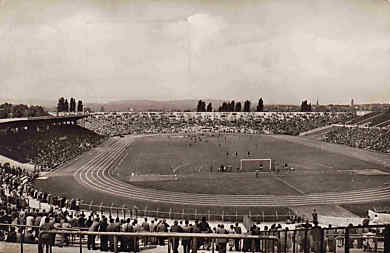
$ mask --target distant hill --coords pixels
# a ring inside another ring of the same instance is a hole
[[[85,108],[89,107],[94,111],[100,111],[101,108],[104,107],[105,111],[127,111],[131,110],[138,111],[184,111],[188,110],[192,111],[195,110],[198,102],[199,101],[195,99],[175,100],[166,101],[150,100],[139,100],[136,99],[132,100],[121,100],[103,103],[89,103],[83,100]],[[40,105],[44,107],[48,111],[56,111],[57,100],[31,99],[14,99],[0,98],[0,104],[5,102],[15,104]],[[213,108],[217,109],[221,103],[222,104],[223,100],[211,99],[201,99],[207,103],[211,102],[213,104]]]
[[[134,99],[113,101],[102,103],[97,103],[95,102],[89,103],[85,99],[79,98],[83,100],[84,108],[90,108],[94,111],[100,111],[103,106],[106,112],[113,111],[131,111],[129,110],[138,111],[195,111],[198,103],[198,99],[169,100],[165,101],[142,99]],[[0,98],[0,104],[6,102],[14,104],[40,105],[48,111],[56,111],[57,99],[53,100],[47,99],[12,99]],[[300,109],[299,105],[277,104],[268,104],[265,100],[264,109],[266,111],[299,111]],[[349,110],[350,106],[348,105],[322,105],[318,107],[314,105],[314,111],[342,111]],[[360,110],[364,109],[372,111],[381,110],[389,110],[389,104],[369,104],[367,105],[355,105],[355,110]],[[213,110],[217,110],[220,105],[225,101],[227,102],[231,100],[213,99],[201,99],[207,103],[212,102]],[[251,107],[252,111],[256,109],[257,101],[251,101]],[[245,100],[235,100],[236,102],[241,101],[242,104]]]
[[[123,100],[119,101],[104,103],[87,103],[86,106],[90,108],[94,111],[100,111],[103,106],[105,111],[131,111],[129,110],[138,111],[192,111],[196,110],[198,100],[177,100],[167,101],[145,100]],[[224,100],[215,100],[211,99],[209,100],[203,100],[207,103],[211,102],[214,109],[218,107]]]
[[[26,98],[22,99],[8,98],[0,98],[0,104],[7,103],[13,104],[15,105],[19,104],[34,105],[41,106],[45,108],[55,108],[56,106],[57,101],[56,100],[52,100],[46,99],[48,100],[42,99]]]

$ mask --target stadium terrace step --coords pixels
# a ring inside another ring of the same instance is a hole
[[[22,163],[15,160],[13,160],[8,157],[1,155],[0,156],[0,163],[2,164],[9,163],[11,167],[18,167],[30,170],[31,171],[35,170],[34,169],[34,165],[32,164],[26,163]]]
[[[390,120],[390,112],[384,112],[380,114],[375,117],[373,117],[370,121],[370,122],[369,126],[374,127],[372,126],[376,126],[380,124],[389,120]]]
[[[310,136],[315,135],[315,136],[319,134],[322,134],[326,132],[334,126],[332,125],[327,126],[321,127],[314,129],[304,132],[300,133],[299,136]]]
[[[386,127],[390,125],[390,119],[388,120],[387,120],[376,125],[375,127]]]
[[[375,111],[373,112],[371,112],[363,115],[359,117],[358,117],[346,122],[346,124],[361,124],[372,118],[376,117],[377,115],[381,114],[381,112]]]

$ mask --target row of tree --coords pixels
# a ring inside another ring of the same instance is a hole
[[[233,100],[230,102],[224,102],[219,106],[217,111],[220,112],[250,112],[251,110],[251,103],[249,100],[245,100],[243,104],[240,101],[236,102]],[[209,102],[206,107],[206,102],[199,100],[197,106],[197,112],[211,112],[213,111],[213,107],[211,102]],[[260,98],[256,107],[256,112],[260,112],[264,111],[264,103],[262,98]]]
[[[15,105],[7,103],[5,103],[0,105],[0,119],[11,118],[32,117],[47,116],[48,114],[44,109],[42,106],[30,106],[23,104],[19,104]]]
[[[71,97],[68,103],[68,100],[66,98],[62,97],[60,98],[59,99],[57,105],[57,112],[83,112],[83,104],[82,100],[78,100],[77,104],[77,108],[76,106],[76,102],[75,98]]]
[[[307,100],[303,100],[305,101],[302,101],[301,106],[301,112],[310,112],[312,111],[312,107],[310,102],[309,104]]]
[[[250,112],[251,110],[251,102],[248,100],[244,101],[243,107],[241,102],[236,102],[233,100],[230,102],[224,102],[219,106],[217,111],[220,112]],[[211,112],[213,111],[213,107],[211,102],[209,102],[206,107],[206,102],[199,100],[198,103],[197,108],[197,112]],[[307,100],[303,100],[301,103],[301,108],[299,109],[303,112],[311,112],[312,110],[312,105]],[[263,112],[264,110],[264,102],[262,98],[260,98],[256,107],[256,112]]]

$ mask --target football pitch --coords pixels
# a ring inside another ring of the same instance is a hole
[[[235,215],[249,214],[287,214],[288,208],[293,206],[342,205],[350,211],[362,214],[367,205],[372,207],[379,203],[386,205],[390,192],[388,183],[390,179],[389,158],[385,155],[334,144],[325,143],[305,138],[280,135],[232,135],[188,137],[180,136],[129,136],[112,138],[105,143],[59,169],[46,180],[38,181],[37,185],[43,190],[63,195],[69,198],[80,198],[86,203],[92,203],[98,206],[136,206],[142,210],[159,210],[160,215],[175,212],[184,217],[181,213],[210,213],[216,216],[229,213]],[[295,170],[268,171],[264,168],[256,177],[256,172],[236,172],[241,160],[246,158],[262,159],[271,158],[276,170],[286,164]],[[230,172],[218,172],[220,166],[231,168]]]
[[[341,192],[381,186],[390,181],[390,175],[383,165],[370,161],[361,160],[343,153],[331,151],[320,146],[314,147],[282,139],[269,135],[222,135],[218,136],[202,136],[194,138],[171,136],[148,136],[136,138],[133,144],[128,148],[127,153],[115,170],[114,176],[137,186],[162,190],[178,192],[210,194],[252,194],[293,195],[327,192]],[[240,165],[240,160],[248,158],[271,158],[275,168],[281,168],[281,172],[267,172],[266,168],[256,176],[254,172],[237,172]],[[231,168],[231,172],[218,172],[218,168],[223,166]],[[286,163],[291,170],[287,171],[282,169]]]

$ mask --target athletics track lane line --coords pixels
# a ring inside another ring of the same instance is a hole
[[[117,191],[117,193],[118,193],[118,192]]]
[[[124,185],[121,181],[113,180],[108,176],[112,176],[107,172],[114,163],[115,159],[114,158],[120,155],[115,156],[115,154],[110,156],[110,153],[114,153],[118,151],[114,149],[114,152],[107,152],[102,156],[106,157],[106,161],[98,166],[99,168],[97,172],[98,182],[102,183],[106,185],[110,191],[107,191],[107,188],[103,191],[108,193],[120,196],[133,198],[145,200],[155,201],[155,199],[150,199],[150,194],[144,194],[146,193],[150,193],[150,191],[145,191],[145,189],[139,188],[141,189],[135,188],[137,189],[129,189],[133,191],[128,191],[128,184]],[[324,196],[333,197],[335,193],[326,193],[324,194],[316,195],[312,196],[308,195],[304,196],[295,196],[296,199],[292,199],[293,196],[289,196],[289,198],[281,202],[287,201],[288,203],[292,201],[291,205],[307,205],[307,201],[303,201],[306,203],[296,203],[297,201],[306,199],[308,197],[312,199],[320,198],[320,204],[324,204]],[[367,192],[363,190],[355,191],[356,194],[360,195],[365,194],[365,195],[369,194],[369,201],[374,197],[386,198],[390,195],[387,190],[387,188],[378,189],[374,188]],[[345,194],[349,195],[342,198],[342,203],[349,202],[361,202],[366,200],[359,196],[355,196],[352,192],[347,192],[345,193],[341,193],[341,195]],[[172,202],[172,197],[173,197],[171,192],[156,191],[152,191],[153,195],[157,194],[155,197],[159,198],[157,201],[162,201],[161,198],[161,193],[163,193],[165,197],[169,198],[163,202]],[[226,205],[225,201],[230,202],[235,199],[229,199],[229,198],[225,200],[226,197],[239,197],[241,198],[239,202],[246,202],[241,200],[243,200],[250,196],[247,195],[217,195],[217,197],[223,197],[223,204]],[[260,198],[268,196],[267,201],[270,196],[280,198],[280,196],[264,195],[255,195],[252,197],[256,197],[256,200],[260,200],[262,202],[255,205],[263,205],[265,204],[270,206],[274,206],[275,204],[264,203],[265,200],[266,199]],[[221,201],[216,200],[214,195],[202,195],[199,197],[213,197],[210,199],[213,203],[208,203],[204,205],[216,205],[215,203]],[[93,188],[102,188],[98,187],[95,183],[89,180],[91,184],[87,184]],[[192,202],[189,204],[197,205],[197,198],[190,198]],[[340,193],[336,193],[337,194],[336,198],[340,200]],[[183,204],[184,201],[181,198],[178,204]],[[88,172],[94,167],[88,166]],[[247,204],[239,203],[239,205],[247,206]],[[116,188],[121,188],[125,190],[120,191]],[[138,195],[142,194],[142,196],[134,196],[134,193]],[[229,206],[235,205],[233,203],[227,204]],[[183,194],[179,194],[179,196],[176,195],[175,197],[183,196]],[[188,200],[187,194],[185,194],[184,197]],[[104,177],[98,176],[100,172]],[[95,159],[95,163],[101,160]],[[106,163],[111,158],[111,162]],[[283,203],[280,203],[276,206],[279,206]],[[379,194],[378,190],[383,194]],[[112,186],[117,186],[113,189]],[[193,196],[193,193],[188,195]],[[104,174],[106,173],[109,175],[107,176]],[[108,164],[110,166],[104,166]],[[95,175],[93,179],[96,179]],[[380,195],[383,195],[383,197],[380,197]],[[167,192],[169,196],[166,195]],[[84,168],[80,168],[80,170],[82,169]],[[280,199],[280,201],[282,200],[284,199]],[[299,199],[296,198],[299,197]],[[103,159],[104,162],[104,157]],[[135,187],[130,187],[133,188]],[[252,201],[254,200],[249,200]]]

